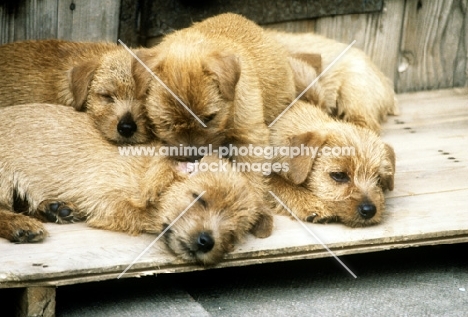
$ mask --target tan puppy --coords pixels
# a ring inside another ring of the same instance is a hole
[[[382,142],[374,131],[348,123],[334,120],[318,108],[299,100],[295,105],[278,120],[271,130],[271,146],[304,147],[314,148],[308,153],[304,150],[300,156],[274,156],[277,162],[288,164],[289,170],[272,175],[270,179],[271,190],[301,219],[312,222],[320,222],[339,221],[351,227],[372,225],[380,221],[385,208],[384,191],[394,189],[395,158],[393,148]],[[284,214],[284,208],[275,201],[277,211]]]
[[[180,257],[189,261],[194,261],[204,265],[212,265],[221,261],[225,254],[231,251],[236,243],[240,242],[249,232],[260,238],[268,237],[271,233],[273,228],[273,218],[270,210],[263,206],[264,202],[255,195],[250,184],[243,173],[235,172],[227,159],[220,160],[212,157],[204,157],[199,164],[215,164],[216,168],[225,165],[226,171],[203,171],[194,172],[186,181],[175,183],[161,199],[161,213],[166,226],[185,210],[194,199],[204,192],[200,199],[166,232],[163,238],[168,246]]]
[[[304,95],[302,99],[316,104],[330,114],[336,117],[371,129],[380,133],[380,123],[386,120],[387,115],[397,115],[399,111],[392,84],[388,78],[380,71],[365,53],[356,48],[350,48],[329,70],[324,73],[318,82],[320,86],[319,90],[313,89]],[[313,33],[295,34],[270,30],[266,30],[265,34],[282,44],[291,54],[306,54],[311,53],[320,54],[322,58],[322,69],[326,68],[343,52],[347,45]],[[315,72],[311,71],[309,77],[302,67],[296,68],[296,85],[305,89],[315,78]],[[321,91],[320,96],[317,95],[317,91]]]
[[[74,219],[85,219],[89,225],[98,228],[137,234],[143,232],[160,233],[200,194],[205,191],[204,195],[166,232],[165,243],[181,258],[207,265],[214,265],[249,232],[258,237],[270,236],[273,227],[271,211],[263,207],[244,174],[235,172],[225,159],[226,172],[200,172],[192,174],[190,178],[180,172],[181,168],[164,156],[141,156],[125,155],[123,150],[110,144],[94,129],[86,129],[93,119],[82,113],[76,113],[70,108],[44,104],[30,104],[0,109],[0,115],[10,120],[0,127],[0,229],[0,237],[16,242],[40,242],[47,234],[41,222],[29,216],[45,221],[64,223],[70,222]],[[205,157],[200,163],[212,162]],[[158,144],[145,144],[157,148]],[[35,120],[41,114],[43,120]]]
[[[71,42],[56,40],[31,41],[17,42],[0,46],[0,103],[0,107],[30,103],[53,103],[71,106],[78,110],[86,110],[93,119],[93,125],[97,127],[105,137],[111,141],[119,143],[139,143],[148,141],[151,137],[147,122],[145,110],[143,103],[149,74],[141,72],[137,74],[134,65],[135,61],[131,55],[121,47],[110,43],[97,43]]]
[[[45,220],[63,223],[70,222],[74,218],[86,218],[87,223],[93,227],[136,234],[143,232],[160,232],[162,227],[157,211],[159,196],[170,184],[181,177],[171,162],[162,157],[128,156],[118,154],[120,149],[106,141],[96,129],[88,127],[93,123],[91,117],[83,113],[75,112],[71,107],[43,104],[29,104],[0,108],[0,116],[8,119],[0,128],[0,237],[17,242],[31,242],[43,240],[46,234],[41,222],[25,215],[29,215]],[[18,214],[11,211],[24,213]]]
[[[236,14],[221,14],[169,35],[156,47],[139,51],[139,56],[154,72],[205,124],[206,128],[199,122],[156,80],[151,81],[147,100],[148,116],[154,124],[157,136],[169,144],[178,146],[179,144],[199,146],[211,144],[215,147],[229,143],[242,144],[267,144],[268,132],[264,123],[270,123],[294,98],[294,84],[291,70],[288,64],[286,51],[277,43],[264,35],[263,29],[252,22]]]
[[[148,91],[147,104],[148,117],[153,125],[156,136],[166,143],[173,146],[211,146],[215,149],[220,146],[231,144],[236,145],[266,145],[268,141],[268,130],[266,124],[272,121],[294,99],[295,91],[291,68],[288,64],[286,51],[273,40],[265,36],[262,28],[250,21],[236,14],[222,14],[166,36],[160,44],[147,50],[140,50],[138,54],[141,59],[182,102],[189,108],[191,113],[157,80],[152,80]],[[246,173],[258,195],[264,195],[263,176],[258,173]],[[233,156],[238,162],[261,163],[261,158],[250,156]],[[194,115],[200,119],[202,123],[197,120]],[[189,157],[193,160],[198,157]]]

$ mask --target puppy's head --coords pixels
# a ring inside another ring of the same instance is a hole
[[[382,141],[373,131],[347,123],[330,120],[331,122],[310,127],[309,131],[288,137],[290,146],[303,146],[315,149],[315,158],[312,149],[308,155],[302,155],[287,159],[289,164],[289,170],[282,175],[286,179],[297,186],[305,187],[321,200],[327,208],[327,211],[321,219],[314,219],[314,215],[309,216],[310,221],[319,222],[338,221],[352,227],[365,226],[379,223],[385,208],[384,190],[393,190],[395,167],[395,157],[393,149]],[[302,118],[307,118],[306,113],[301,113]]]
[[[211,144],[215,147],[227,143],[230,123],[236,87],[240,74],[240,64],[236,55],[226,52],[221,52],[205,47],[204,43],[184,44],[173,43],[164,47],[164,41],[160,46],[138,53],[141,60],[147,64],[161,81],[152,78],[148,93],[147,104],[148,117],[154,127],[155,134],[168,145],[178,146],[182,144],[188,146],[203,146]]]
[[[222,260],[225,254],[233,250],[235,244],[241,241],[249,233],[262,238],[270,235],[273,227],[273,220],[270,210],[266,209],[253,193],[248,182],[242,174],[232,169],[228,160],[210,159],[205,158],[199,164],[211,164],[226,170],[217,172],[205,171],[195,170],[187,180],[172,186],[162,198],[161,205],[161,214],[166,227],[171,223],[185,210],[187,211],[168,229],[163,238],[167,246],[180,258],[207,266],[215,265]]]
[[[144,105],[147,87],[151,74],[141,72],[136,60],[126,51],[122,49],[116,49],[103,55],[95,60],[83,61],[69,70],[69,85],[73,95],[73,105],[75,109],[87,111],[92,117],[97,127],[108,140],[118,143],[142,143],[151,139],[151,132]]]

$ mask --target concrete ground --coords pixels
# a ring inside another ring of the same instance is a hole
[[[216,269],[199,272],[162,275],[59,287],[57,291],[57,316],[129,316],[133,317],[148,316],[256,316],[451,316],[468,316],[468,244],[413,248],[339,257],[357,276],[356,280],[332,258],[296,261],[236,268]],[[1,290],[0,295],[3,303],[7,304],[8,292]]]

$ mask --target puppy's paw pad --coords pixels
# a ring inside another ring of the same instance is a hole
[[[69,223],[73,222],[75,214],[76,207],[71,203],[60,201],[50,200],[46,200],[41,203],[38,207],[38,212],[42,214],[45,219],[50,222],[63,223]]]

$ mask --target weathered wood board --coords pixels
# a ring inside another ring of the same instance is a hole
[[[468,127],[468,89],[454,89],[442,91],[408,94],[399,96],[402,114],[398,117],[390,117],[382,137],[395,148],[397,159],[395,190],[387,195],[387,209],[383,222],[377,226],[353,229],[339,224],[307,224],[308,228],[338,256],[342,255],[427,245],[468,242]],[[44,243],[17,245],[0,239],[0,288],[35,286],[55,286],[116,278],[156,237],[152,235],[130,236],[125,234],[92,229],[83,224],[64,225],[46,224],[50,234]],[[249,238],[232,253],[217,267],[239,266],[297,259],[308,259],[331,256],[315,238],[297,222],[285,217],[277,216],[274,234],[266,239]],[[185,263],[173,257],[158,241],[123,277],[130,277],[150,274],[202,270],[199,266]]]
[[[120,4],[121,0],[111,0],[93,1],[89,0],[73,1],[49,0],[26,0],[24,1],[10,1],[10,6],[0,5],[0,44],[18,41],[37,39],[45,39],[54,38],[77,41],[107,41],[116,42],[118,35],[119,18]]]

